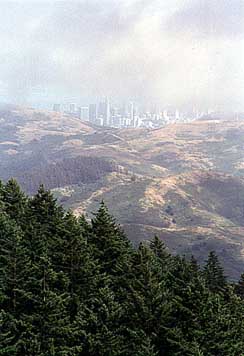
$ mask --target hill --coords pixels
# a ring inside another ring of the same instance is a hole
[[[244,167],[244,121],[234,120],[207,119],[186,124],[174,124],[158,130],[136,129],[119,130],[115,129],[96,127],[69,116],[50,112],[40,112],[31,109],[13,108],[0,110],[0,157],[1,161],[0,176],[4,180],[12,176],[16,177],[27,192],[33,193],[40,182],[44,182],[47,188],[51,188],[60,202],[67,208],[72,208],[77,215],[84,213],[90,218],[96,210],[102,198],[123,226],[131,240],[136,242],[150,238],[155,234],[159,235],[173,251],[189,255],[193,253],[201,262],[205,259],[209,250],[215,249],[224,263],[228,275],[235,278],[244,270],[244,183],[243,179]]]

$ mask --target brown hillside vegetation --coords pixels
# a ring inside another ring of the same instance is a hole
[[[13,176],[19,179],[25,190],[32,193],[41,181],[45,183],[46,187],[52,189],[57,197],[65,206],[73,209],[77,214],[86,213],[89,217],[97,209],[99,202],[103,199],[134,242],[150,238],[155,234],[163,238],[171,250],[187,254],[194,253],[202,262],[209,250],[215,249],[225,263],[227,274],[232,277],[239,275],[244,269],[244,180],[244,121],[202,120],[187,124],[176,124],[155,130],[140,129],[120,130],[95,127],[70,116],[48,112],[39,112],[29,109],[12,108],[0,111],[0,173],[2,180]]]

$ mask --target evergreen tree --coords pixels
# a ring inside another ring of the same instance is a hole
[[[68,290],[70,297],[70,307],[71,319],[73,319],[77,313],[77,309],[80,302],[86,300],[91,292],[95,288],[95,277],[98,267],[93,258],[90,246],[87,245],[88,236],[85,235],[85,229],[88,228],[85,220],[77,220],[73,214],[69,212],[64,217],[59,230],[59,238],[52,258],[54,267],[57,272],[63,270],[68,280]]]
[[[213,292],[223,292],[225,289],[227,284],[226,279],[224,275],[223,269],[221,265],[215,252],[211,251],[209,254],[208,259],[204,268],[203,274],[207,285],[209,289]]]
[[[82,356],[106,356],[104,355],[113,356],[117,356],[122,355],[121,350],[122,350],[123,340],[120,333],[121,323],[121,317],[123,313],[122,307],[119,302],[116,301],[114,293],[108,286],[98,289],[96,295],[89,299],[85,305],[81,305],[76,321],[76,325],[78,326],[78,345],[82,345],[82,350],[80,354]]]
[[[116,223],[114,218],[110,215],[107,208],[103,202],[102,202],[98,211],[91,223],[92,231],[88,242],[92,245],[94,258],[98,260],[100,267],[101,273],[105,272],[112,276],[121,276],[122,273],[121,266],[125,266],[127,262],[128,255],[131,251],[131,246],[127,238],[124,233],[121,229]]]
[[[129,335],[127,338],[130,342],[126,349],[126,351],[121,355],[126,356],[135,356],[133,355],[142,356],[157,356],[160,354],[156,349],[156,348],[153,344],[151,338],[145,334],[139,327],[137,331],[131,331],[130,329]]]
[[[190,266],[193,273],[198,274],[200,271],[200,266],[199,266],[197,261],[194,256],[191,256],[190,262]]]
[[[37,241],[32,246],[33,249],[28,267],[28,273],[25,284],[25,292],[28,297],[28,301],[26,309],[22,319],[25,326],[20,342],[18,344],[18,356],[25,354],[31,356],[44,356],[59,355],[66,343],[65,339],[70,331],[70,319],[68,311],[68,306],[70,298],[67,292],[68,281],[65,277],[62,271],[57,272],[54,270],[48,248],[48,241],[37,231],[37,235],[32,239]]]
[[[59,237],[60,228],[62,224],[64,215],[63,210],[57,206],[56,201],[50,193],[41,186],[37,194],[28,203],[27,213],[29,218],[26,224],[24,244],[29,261],[28,270],[28,275],[26,279],[26,292],[28,296],[28,315],[24,315],[26,327],[18,351],[22,354],[40,356],[58,355],[64,345],[65,336],[70,332],[70,317],[68,311],[68,307],[70,299],[68,292],[69,279],[63,270],[58,266],[54,265],[57,256],[62,245],[62,236]],[[67,251],[61,251],[65,254]]]
[[[126,317],[126,321],[128,336],[128,352],[137,344],[138,336],[142,331],[146,337],[150,338],[151,346],[156,347],[161,351],[162,356],[168,348],[167,335],[169,326],[171,325],[172,319],[172,296],[166,287],[161,273],[158,268],[154,253],[144,244],[140,244],[138,250],[133,256],[131,268],[131,275],[127,278],[128,287],[126,287],[128,295],[125,308],[127,310]],[[131,335],[134,337],[130,340]]]
[[[154,253],[156,257],[163,261],[165,261],[169,259],[170,255],[167,250],[166,246],[164,244],[157,235],[156,235],[152,241],[150,243],[150,247],[151,249]]]
[[[175,256],[172,260],[169,273],[166,276],[166,285],[172,293],[172,301],[173,305],[171,314],[172,322],[169,328],[167,337],[168,341],[168,353],[165,355],[191,355],[195,347],[193,341],[193,336],[200,328],[198,318],[202,305],[208,297],[208,290],[205,288],[203,280],[195,265],[192,267],[192,261],[188,262],[184,257]]]
[[[0,310],[2,310],[1,328],[2,330],[2,339],[0,343],[0,349],[4,350],[8,350],[9,354],[13,353],[14,355],[17,351],[17,343],[22,334],[23,329],[22,325],[22,316],[28,305],[28,296],[26,290],[26,282],[28,266],[28,258],[25,250],[23,246],[23,237],[20,229],[13,220],[8,217],[5,213],[0,213]]]
[[[53,228],[55,232],[56,221],[63,217],[64,213],[63,209],[59,206],[57,204],[56,200],[53,196],[51,192],[45,189],[43,185],[40,185],[37,194],[30,200],[29,205],[29,213],[31,217],[35,220],[35,222],[47,227],[49,229]]]
[[[244,273],[243,273],[240,278],[238,282],[235,286],[235,291],[238,296],[243,299],[244,299]]]
[[[15,314],[24,307],[22,298],[24,294],[24,290],[20,289],[24,286],[26,275],[25,277],[26,265],[28,264],[28,260],[22,242],[23,237],[20,229],[5,213],[0,213],[0,284],[1,304],[2,308],[10,313]]]
[[[166,247],[162,241],[160,240],[158,236],[155,236],[153,240],[151,241],[149,246],[155,257],[154,260],[154,264],[156,268],[157,265],[158,270],[158,274],[161,275],[161,279],[167,280],[167,279],[171,277],[169,276],[173,261]]]
[[[230,293],[228,303],[224,297],[223,294],[211,293],[208,298],[202,305],[198,318],[199,320],[200,330],[196,330],[193,338],[197,338],[198,342],[201,346],[201,350],[204,355],[209,356],[217,355],[230,356],[228,355],[238,356],[243,354],[244,346],[244,338],[242,330],[244,325],[243,312],[243,306],[234,294]]]
[[[92,231],[91,225],[88,223],[87,219],[86,219],[84,214],[82,214],[82,215],[78,217],[78,222],[82,231],[83,236],[86,240],[86,244],[87,243],[88,237],[91,233]]]
[[[1,311],[0,312],[0,356],[15,356],[17,351],[16,349],[15,340],[16,319],[13,318],[10,313],[8,313],[3,310]]]
[[[2,200],[4,204],[4,208],[9,217],[13,219],[17,222],[22,226],[24,226],[25,222],[24,215],[25,217],[25,212],[27,201],[27,199],[25,195],[21,190],[16,180],[15,179],[11,179],[4,185],[1,184],[0,191],[1,191],[0,195]]]

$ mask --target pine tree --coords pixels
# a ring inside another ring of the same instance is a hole
[[[62,227],[64,216],[63,210],[57,206],[56,202],[51,193],[47,191],[41,186],[38,192],[29,202],[27,212],[29,218],[25,232],[24,244],[29,261],[28,271],[28,275],[26,279],[26,292],[28,296],[28,312],[25,316],[26,329],[22,337],[22,343],[19,344],[20,353],[32,356],[45,356],[58,355],[64,346],[66,337],[70,332],[70,318],[68,308],[70,301],[70,297],[68,291],[69,279],[63,270],[61,265],[55,265],[59,252],[62,247],[62,240],[63,236],[60,233]],[[68,251],[61,251],[64,256]]]
[[[106,356],[104,355],[113,356],[117,356],[122,355],[121,352],[123,344],[123,339],[120,333],[121,323],[121,316],[123,313],[122,307],[118,301],[116,301],[114,293],[108,286],[97,289],[96,295],[91,298],[85,305],[80,304],[80,309],[76,320],[76,324],[78,328],[77,336],[78,344],[82,350],[79,354],[81,356]]]
[[[23,308],[23,302],[22,298],[24,293],[21,289],[25,282],[25,271],[28,260],[22,242],[23,237],[20,229],[6,214],[0,213],[0,292],[2,296],[1,301],[1,305],[5,311],[15,314],[21,309]]]
[[[221,265],[215,252],[211,251],[209,254],[208,259],[204,268],[203,274],[207,285],[209,289],[213,292],[222,292],[226,289],[227,281],[226,283],[226,278],[224,275],[223,269]]]
[[[103,202],[102,202],[98,211],[91,223],[92,228],[92,232],[89,239],[89,243],[93,246],[93,250],[94,258],[98,260],[100,265],[101,271],[102,273],[105,272],[112,276],[117,276],[122,274],[121,266],[124,266],[127,261],[128,254],[131,250],[131,246],[129,241],[120,227],[116,224],[115,220],[109,213],[107,208]]]
[[[0,179],[0,202],[3,203],[4,189],[4,185],[2,181]]]
[[[57,241],[57,245],[52,257],[54,267],[57,272],[63,270],[68,280],[68,290],[70,297],[70,304],[71,320],[75,317],[79,303],[82,301],[86,300],[89,294],[94,287],[95,280],[94,279],[94,275],[96,274],[97,266],[92,256],[90,246],[88,246],[87,241],[88,237],[84,235],[85,231],[84,225],[86,221],[77,220],[73,214],[69,212],[64,217],[59,230],[59,238]]]
[[[235,286],[235,291],[238,296],[243,299],[244,299],[244,273],[243,273],[240,278],[240,279],[236,285]]]
[[[200,267],[195,257],[192,255],[190,261],[190,263],[191,269],[194,274],[194,271],[197,275],[200,271]]]
[[[51,259],[49,255],[47,240],[37,232],[37,236],[33,239],[40,239],[39,243],[31,246],[34,248],[34,259],[30,259],[26,280],[25,291],[28,297],[28,301],[26,309],[22,319],[25,325],[21,339],[18,345],[18,356],[25,354],[31,356],[53,356],[59,355],[66,343],[66,338],[70,331],[70,320],[68,311],[69,297],[66,288],[68,282],[64,277],[62,271],[58,272],[54,271]],[[60,284],[63,288],[61,289]]]
[[[10,179],[5,185],[1,185],[1,193],[0,195],[2,200],[4,204],[4,209],[10,218],[14,219],[17,222],[22,226],[24,226],[25,220],[24,218],[27,201],[27,199],[25,195],[21,190],[16,180],[14,179]]]
[[[23,237],[20,229],[13,220],[9,218],[6,214],[0,212],[0,310],[2,310],[2,340],[0,344],[0,348],[8,350],[9,354],[17,352],[17,345],[18,341],[22,336],[24,326],[22,324],[22,316],[28,305],[28,296],[26,290],[26,282],[28,266],[28,258],[23,243]]]
[[[229,292],[229,301],[227,302],[223,294],[211,293],[208,298],[203,304],[198,317],[201,329],[195,331],[192,335],[198,342],[201,346],[202,353],[207,356],[218,355],[228,356],[230,355],[237,356],[242,355],[244,348],[244,342],[243,329],[244,325],[243,312],[243,306],[235,295]]]
[[[125,350],[127,350],[121,354],[124,356],[135,356],[133,355],[142,356],[157,356],[161,353],[155,349],[157,348],[153,345],[151,338],[145,334],[142,330],[138,328],[138,330],[134,331],[130,331],[130,335],[128,336],[128,340],[131,340],[129,344]]]
[[[35,221],[43,226],[47,225],[46,226],[48,229],[55,228],[55,224],[57,219],[61,219],[63,217],[64,213],[63,209],[59,206],[57,204],[56,200],[53,196],[51,192],[45,189],[43,185],[40,185],[37,194],[30,200],[29,205],[29,214]]]
[[[132,259],[131,272],[127,279],[128,286],[124,285],[127,291],[127,299],[125,302],[126,316],[127,332],[126,334],[129,341],[128,346],[128,350],[132,350],[136,342],[135,336],[143,332],[145,336],[150,338],[151,346],[156,347],[157,350],[161,350],[163,356],[168,348],[167,333],[172,321],[172,296],[166,287],[161,272],[158,268],[157,261],[154,254],[149,247],[143,244],[140,244],[138,250],[134,255]],[[131,335],[134,337],[130,340]]]
[[[90,224],[88,222],[84,214],[82,214],[82,215],[78,217],[78,222],[82,231],[82,235],[83,233],[84,238],[86,238],[86,243],[88,239],[88,237],[91,233],[92,229]]]
[[[165,245],[160,239],[157,235],[156,235],[152,241],[150,243],[150,247],[153,252],[154,252],[155,256],[159,258],[160,260],[165,261],[170,257],[170,255]]]
[[[175,355],[179,356],[186,355],[195,355],[202,354],[202,338],[205,332],[202,328],[201,316],[204,310],[204,307],[211,296],[209,289],[205,286],[205,282],[200,269],[194,258],[189,261],[181,257],[177,256],[171,258],[171,262],[168,267],[168,272],[164,276],[165,284],[172,294],[172,304],[173,304],[171,316],[172,321],[167,333],[168,348],[166,353],[161,355]]]
[[[158,236],[155,236],[153,240],[150,243],[150,248],[153,253],[155,256],[155,265],[157,265],[158,269],[158,273],[161,274],[162,278],[168,279],[167,278],[167,274],[171,273],[170,272],[172,262],[172,258],[163,242],[160,240]]]
[[[16,351],[17,353],[15,342],[15,331],[17,320],[12,317],[10,313],[8,313],[3,310],[1,311],[0,312],[0,356],[16,356]]]

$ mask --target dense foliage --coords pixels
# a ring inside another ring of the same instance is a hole
[[[189,262],[183,257],[170,255],[161,240],[156,237],[149,243],[140,244],[138,248],[132,247],[123,232],[111,216],[103,202],[91,223],[83,217],[78,219],[58,205],[50,192],[41,187],[35,196],[30,198],[24,195],[15,181],[11,180],[5,184],[0,184],[0,356],[174,356],[239,356],[244,355],[244,275],[237,285],[228,283],[215,253],[211,252],[205,266],[201,269],[193,257]]]
[[[40,182],[50,189],[57,187],[61,187],[68,185],[84,183],[93,183],[105,175],[112,172],[116,172],[118,168],[116,164],[108,159],[84,156],[79,156],[75,157],[70,157],[66,160],[65,158],[54,163],[48,163],[36,166],[31,169],[28,169],[21,174],[22,171],[19,167],[12,173],[17,177],[20,184],[27,192],[35,193],[39,186]],[[38,162],[43,160],[42,159],[37,159],[33,160]]]

